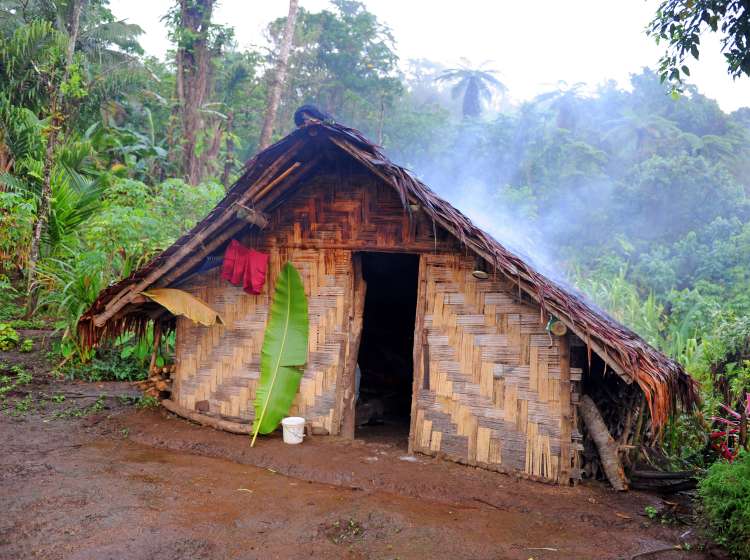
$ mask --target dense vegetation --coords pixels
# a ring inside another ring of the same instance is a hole
[[[166,18],[175,48],[164,62],[141,52],[138,27],[114,20],[105,0],[9,1],[0,2],[0,317],[2,338],[13,345],[12,328],[52,321],[64,336],[59,350],[68,367],[95,359],[88,377],[133,375],[136,370],[122,362],[145,353],[129,338],[92,356],[78,348],[74,325],[101,288],[134,270],[206,214],[236,176],[242,162],[257,150],[264,120],[275,123],[274,139],[290,130],[295,108],[313,102],[382,144],[394,160],[414,169],[426,182],[510,246],[526,254],[557,279],[576,284],[598,304],[687,367],[701,383],[705,404],[699,417],[675,418],[661,437],[675,465],[703,467],[747,443],[745,407],[750,370],[750,107],[728,114],[689,84],[675,97],[656,71],[645,69],[634,75],[627,90],[607,82],[594,89],[565,84],[526,103],[511,104],[493,70],[466,65],[454,70],[426,60],[399,62],[395,41],[388,28],[356,0],[333,0],[329,9],[314,13],[299,8],[279,104],[269,113],[272,85],[279,82],[277,55],[287,37],[284,18],[268,24],[271,52],[237,49],[232,29],[211,23],[213,0],[179,0]],[[712,415],[733,417],[740,414],[737,432],[709,438]],[[724,467],[713,467],[710,480],[717,478]]]

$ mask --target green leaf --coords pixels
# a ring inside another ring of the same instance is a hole
[[[267,434],[276,429],[282,419],[287,415],[298,389],[302,376],[302,370],[307,358],[308,336],[308,305],[299,271],[288,261],[282,268],[278,276],[261,352],[260,377],[256,394],[252,446],[258,433]]]

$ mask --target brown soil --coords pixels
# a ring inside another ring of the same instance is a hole
[[[247,438],[196,426],[161,410],[139,409],[114,396],[133,392],[124,384],[74,384],[41,378],[28,387],[37,404],[21,415],[11,405],[0,416],[0,559],[37,558],[62,559],[150,559],[359,558],[388,559],[433,558],[468,559],[616,559],[677,545],[689,527],[666,525],[643,516],[645,505],[663,506],[659,497],[635,492],[618,494],[597,483],[564,489],[419,456],[416,462],[402,460],[404,449],[381,441],[352,443],[317,436],[298,446],[285,446],[278,437],[263,438],[252,450]],[[671,551],[648,555],[648,559],[706,558],[697,552]],[[71,394],[65,402],[54,403],[38,395]],[[91,408],[99,393],[110,395]]]

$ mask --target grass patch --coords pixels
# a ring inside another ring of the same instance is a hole
[[[702,509],[712,538],[719,544],[723,546],[736,558],[742,560],[750,560],[750,452],[743,452],[731,463],[724,461],[714,463],[708,470],[706,477],[700,482],[699,493],[702,503]]]
[[[106,408],[105,403],[106,397],[102,395],[98,397],[93,404],[82,407],[76,407],[56,412],[53,417],[60,419],[64,419],[81,418],[100,412]]]
[[[147,368],[138,360],[131,358],[124,358],[114,351],[101,351],[101,355],[97,355],[89,363],[72,362],[65,365],[59,371],[67,379],[74,379],[92,382],[111,381],[139,381],[147,378]]]

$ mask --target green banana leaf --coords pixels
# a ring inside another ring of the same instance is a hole
[[[267,434],[276,429],[281,421],[288,413],[299,386],[303,374],[302,369],[307,359],[308,337],[308,304],[300,274],[292,264],[287,262],[282,268],[276,281],[275,291],[264,336],[260,364],[260,377],[255,400],[255,417],[251,447],[254,443],[258,433]]]

